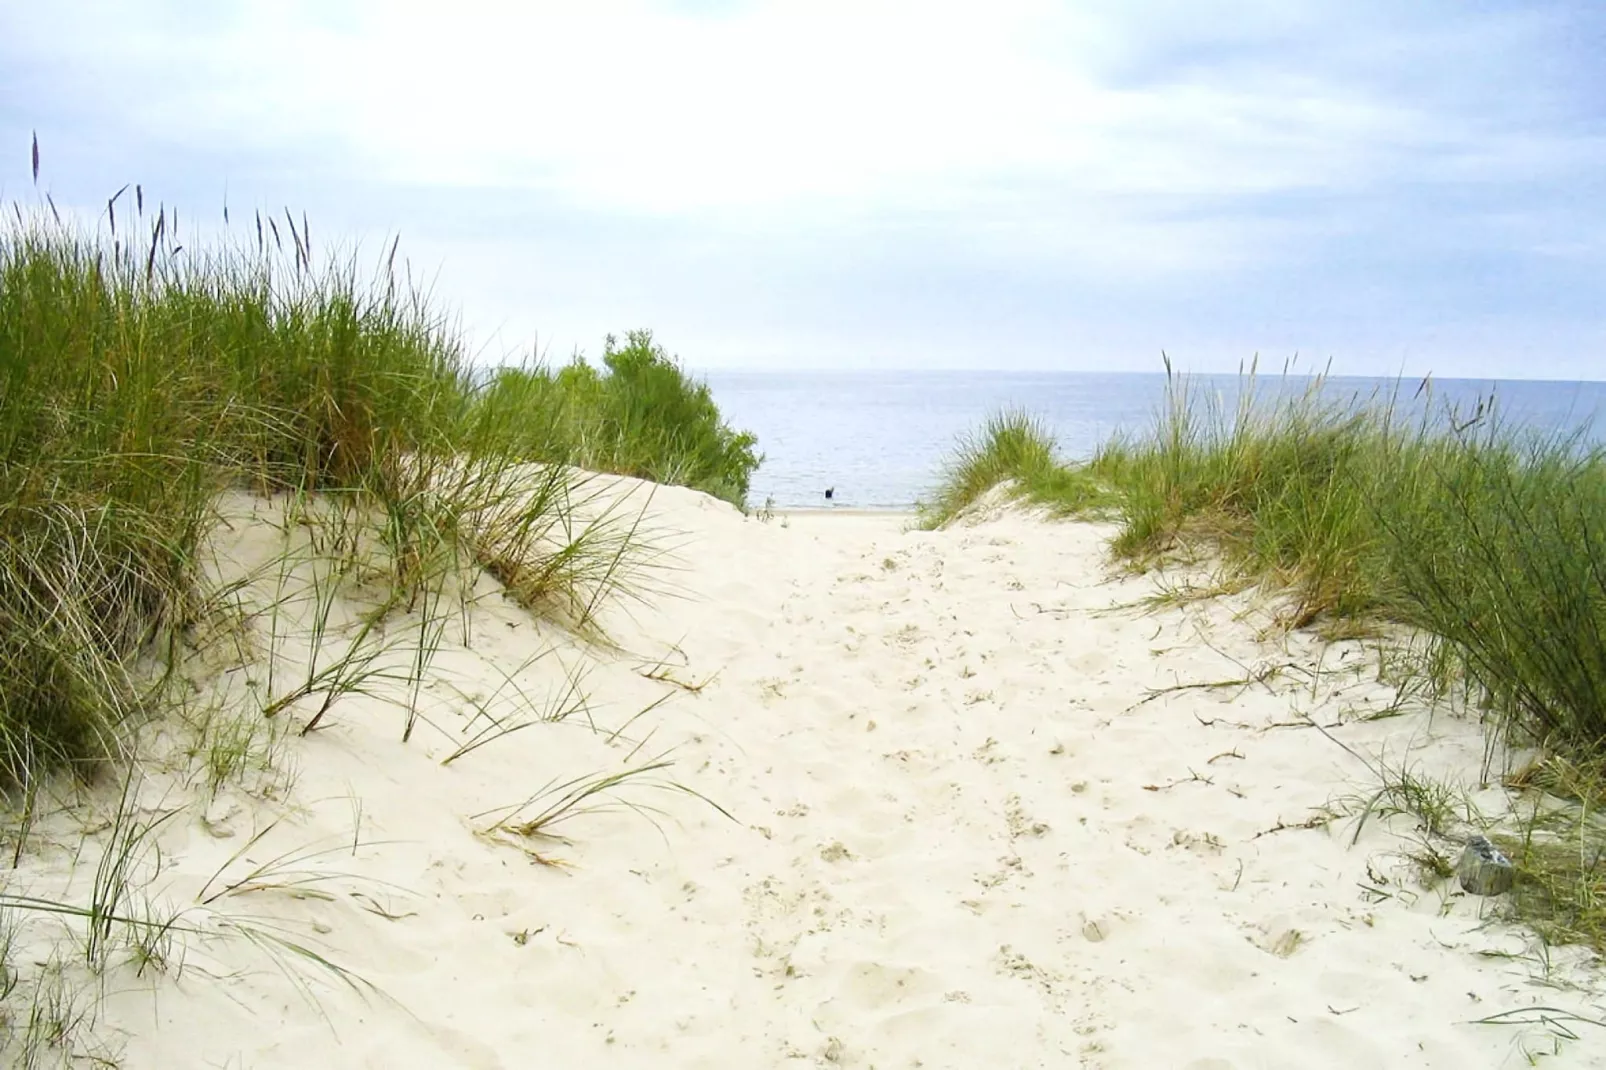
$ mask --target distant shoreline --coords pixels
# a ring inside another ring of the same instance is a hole
[[[992,414],[1022,410],[1042,420],[1055,442],[1058,457],[1088,461],[1118,438],[1145,440],[1166,410],[1165,375],[1046,373],[1021,377],[993,374],[925,373],[831,375],[746,373],[711,377],[711,392],[727,425],[754,433],[762,459],[747,486],[747,500],[754,508],[768,500],[772,509],[824,506],[898,508],[931,498],[944,466],[960,443]],[[1606,383],[1505,382],[1493,388],[1481,381],[1436,381],[1432,399],[1417,396],[1415,383],[1380,379],[1324,379],[1323,399],[1334,405],[1395,403],[1398,420],[1445,425],[1449,406],[1467,415],[1494,393],[1501,423],[1514,430],[1565,435],[1584,425],[1587,440],[1606,444]],[[1249,381],[1232,375],[1187,379],[1202,408],[1234,412]],[[1264,373],[1254,384],[1264,408],[1304,393],[1312,383],[1306,378],[1287,380]],[[834,502],[823,498],[827,487],[835,487]]]
[[[846,517],[913,516],[918,512],[917,507],[870,507],[794,506],[773,508],[767,511],[776,516],[785,517],[792,516],[815,517],[834,516]]]

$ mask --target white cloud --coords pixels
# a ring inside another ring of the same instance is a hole
[[[1052,182],[1055,200],[1108,195],[1226,196],[1363,185],[1409,154],[1436,147],[1462,153],[1467,131],[1413,105],[1299,71],[1257,76],[1252,84],[1221,84],[1203,76],[1126,88],[1100,76],[1114,58],[1140,52],[1145,31],[1173,37],[1190,21],[1186,6],[1144,15],[1141,5],[1078,7],[1027,0],[955,3],[896,0],[777,0],[718,15],[675,14],[643,0],[364,2],[331,9],[275,3],[240,4],[226,24],[187,31],[181,18],[153,23],[105,7],[120,48],[77,46],[97,65],[131,60],[148,76],[126,104],[146,123],[266,144],[325,139],[351,153],[349,166],[402,183],[458,187],[509,186],[556,193],[583,207],[665,214],[792,209],[830,214],[866,207],[962,208],[988,191]],[[1501,163],[1500,146],[1482,143],[1481,157],[1461,160],[1474,169]],[[1545,145],[1529,145],[1524,158],[1543,157]]]
[[[1584,274],[1604,256],[1601,215],[1583,202],[1557,207],[1547,191],[1581,185],[1606,165],[1606,136],[1565,120],[1577,105],[1550,52],[1559,31],[1543,12],[1462,15],[1458,6],[1327,0],[992,0],[781,0],[716,5],[710,12],[645,0],[370,0],[175,4],[155,9],[105,0],[24,7],[0,17],[0,33],[53,62],[56,78],[133,137],[238,158],[324,153],[318,181],[410,197],[421,217],[386,219],[448,265],[442,281],[474,322],[529,335],[528,293],[573,316],[577,336],[603,322],[683,322],[695,345],[716,349],[718,322],[734,322],[732,291],[747,303],[742,336],[885,338],[919,328],[908,321],[820,329],[818,319],[861,314],[865,288],[973,272],[977,290],[1012,280],[1042,303],[1037,321],[1066,323],[1056,292],[1077,287],[1085,332],[1110,339],[1216,330],[1234,346],[1304,317],[1352,320],[1420,288],[1419,307],[1447,316],[1443,274],[1463,255],[1542,257]],[[507,217],[470,235],[454,205],[494,199]],[[1244,308],[1231,325],[1202,324],[1192,317],[1231,300]],[[554,214],[572,213],[577,233],[553,234]],[[1459,299],[1487,303],[1482,280]],[[1061,342],[1043,334],[1044,360]]]

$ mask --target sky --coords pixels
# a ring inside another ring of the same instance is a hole
[[[984,0],[567,0],[248,0],[16,0],[0,5],[0,199],[35,208],[43,194],[94,226],[110,193],[133,181],[203,233],[286,207],[310,220],[315,245],[379,261],[395,236],[412,271],[484,362],[599,354],[605,335],[645,327],[692,368],[1161,370],[1161,352],[1188,371],[1231,371],[1250,358],[1358,374],[1606,380],[1606,3],[1556,0]],[[38,190],[29,171],[34,133],[42,154]]]

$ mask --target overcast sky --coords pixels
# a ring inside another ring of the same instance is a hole
[[[600,351],[602,335],[644,325],[692,366],[1159,369],[1162,349],[1190,370],[1230,370],[1255,353],[1278,365],[1291,354],[1341,372],[1606,379],[1606,5],[1597,0],[1310,0],[977,0],[804,0],[303,2],[8,0],[0,9],[0,196],[32,205],[28,138],[40,136],[43,189],[90,214],[127,180],[200,221],[289,206],[311,217],[315,243],[358,240],[374,260],[393,234],[487,359]]]

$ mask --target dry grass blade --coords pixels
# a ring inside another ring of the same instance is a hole
[[[352,855],[359,847],[381,846],[384,841],[345,841],[329,846],[311,845],[285,851],[250,866],[240,875],[225,879],[224,874],[279,826],[277,820],[257,832],[220,866],[197,893],[197,902],[208,906],[225,897],[265,891],[286,891],[293,895],[310,895],[321,898],[333,898],[326,893],[307,889],[337,879],[357,879],[355,874],[339,871],[331,871],[308,866],[315,860],[342,854]]]
[[[555,778],[522,803],[473,815],[474,820],[497,815],[484,832],[503,831],[522,839],[544,839],[567,842],[552,831],[559,825],[576,817],[622,807],[649,818],[663,811],[618,797],[618,789],[634,784],[686,795],[704,802],[728,819],[735,820],[725,809],[702,794],[679,783],[650,776],[673,765],[670,759],[660,757],[613,773],[597,773],[560,780]]]
[[[672,765],[672,761],[660,759],[614,773],[586,774],[560,781],[555,778],[523,802],[500,811],[486,811],[472,816],[477,819],[496,813],[502,814],[491,825],[525,838],[555,838],[550,831],[557,825],[582,814],[594,812],[618,804],[605,801],[619,787]],[[540,803],[540,808],[527,817],[524,812]]]
[[[1552,1030],[1564,1039],[1577,1040],[1580,1036],[1569,1027],[1573,1025],[1590,1025],[1606,1029],[1606,1020],[1587,1018],[1565,1009],[1546,1006],[1535,1006],[1510,1010],[1473,1020],[1468,1024],[1479,1024],[1504,1026],[1525,1025],[1541,1025]]]
[[[260,919],[247,920],[225,915],[215,915],[213,919],[218,935],[239,939],[263,954],[332,1031],[336,1028],[304,971],[293,968],[299,965],[312,966],[318,973],[333,979],[364,1000],[375,995],[388,998],[381,988],[354,971],[342,966],[309,945],[303,938]]]
[[[585,713],[589,722],[589,705],[581,686],[582,681],[578,674],[569,675],[565,689],[542,706],[536,704],[514,680],[513,675],[504,673],[504,681],[488,699],[481,701],[470,700],[476,709],[476,717],[470,722],[470,726],[483,717],[488,723],[443,759],[441,765],[447,765],[491,742],[535,725],[562,723],[577,713]],[[511,686],[520,699],[520,708],[538,711],[533,717],[516,720],[496,717],[489,708],[505,686]]]

